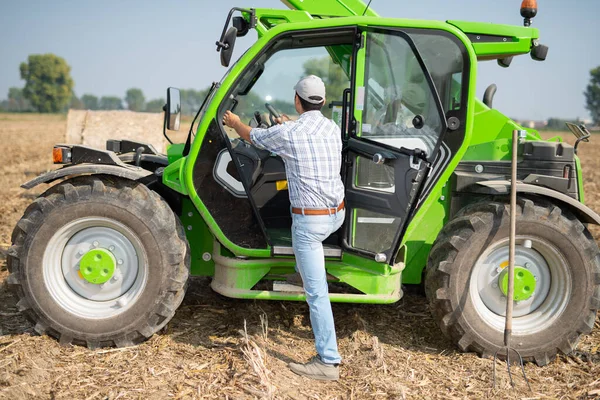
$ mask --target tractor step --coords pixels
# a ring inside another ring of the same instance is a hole
[[[342,258],[342,249],[338,246],[324,244],[323,247],[325,257],[332,258]],[[290,246],[273,246],[273,255],[278,256],[293,256],[294,254],[293,248]]]
[[[304,291],[303,287],[288,283],[289,282],[283,281],[273,281],[273,291],[276,292],[284,292],[299,293],[303,293]]]
[[[272,300],[301,301],[306,301],[306,297],[303,291],[291,292],[293,291],[277,291],[259,290],[234,288],[225,286],[224,284],[215,279],[211,284],[211,288],[216,292],[227,297],[243,299]],[[382,304],[394,303],[399,300],[403,295],[403,290],[399,287],[394,291],[389,294],[358,294],[336,293],[329,293],[330,302],[349,303]]]
[[[295,282],[286,281],[284,276],[294,273],[295,260],[291,258],[282,258],[244,259],[221,255],[221,248],[219,243],[215,240],[213,255],[213,259],[215,263],[215,274],[211,284],[212,289],[225,296],[233,298],[276,300],[288,300],[305,301],[306,297],[301,287]],[[332,302],[377,303],[381,304],[394,302],[402,298],[401,281],[404,264],[400,263],[393,266],[381,264],[381,268],[375,269],[358,268],[341,260],[326,260],[326,267],[329,284],[329,296]]]

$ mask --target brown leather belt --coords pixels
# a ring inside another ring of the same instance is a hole
[[[296,214],[305,215],[325,215],[334,214],[344,209],[345,204],[343,200],[337,208],[314,209],[292,207],[292,213]]]

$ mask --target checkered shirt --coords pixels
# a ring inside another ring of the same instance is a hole
[[[283,160],[286,166],[290,202],[293,207],[319,209],[338,206],[344,198],[344,187],[340,176],[342,143],[340,129],[333,121],[324,117],[320,111],[310,111],[302,114],[297,120],[275,125],[267,129],[253,128],[250,134],[251,140],[256,147],[270,151],[280,156]]]

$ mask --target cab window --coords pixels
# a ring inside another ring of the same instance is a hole
[[[440,136],[442,124],[437,103],[436,95],[432,90],[425,73],[408,41],[404,37],[391,33],[383,33],[371,32],[367,34],[366,50],[365,94],[361,136],[397,148],[420,149],[431,155]]]

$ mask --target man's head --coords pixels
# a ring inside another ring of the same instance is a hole
[[[296,93],[295,102],[296,109],[299,114],[309,111],[319,110],[323,107],[325,100],[325,86],[322,80],[318,77],[314,75],[311,75],[304,77],[295,85],[294,89]]]

